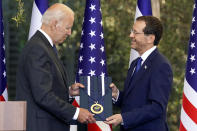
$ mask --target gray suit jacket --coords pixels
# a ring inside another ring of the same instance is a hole
[[[46,38],[41,32],[37,31],[33,37],[28,41],[22,52],[19,62],[17,75],[16,92],[16,100],[23,100],[27,101],[27,131],[65,131],[69,130],[69,123],[76,112],[76,108],[72,106],[69,102],[68,86],[66,72],[61,62],[54,52],[52,47],[49,42]]]

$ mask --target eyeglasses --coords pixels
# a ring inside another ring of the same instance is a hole
[[[135,35],[140,34],[144,34],[144,32],[139,33],[141,32],[137,32],[132,29],[131,29],[130,33],[132,34],[133,33]]]

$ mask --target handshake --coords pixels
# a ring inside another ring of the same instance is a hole
[[[91,123],[95,123],[96,121],[95,117],[94,119],[94,114],[90,113],[87,109],[81,108],[79,108],[79,114],[77,120],[81,123],[86,123],[84,124]],[[70,97],[71,96],[78,96],[79,94],[79,88],[84,88],[84,85],[83,85],[79,83],[76,83],[72,85],[71,86],[69,90]]]

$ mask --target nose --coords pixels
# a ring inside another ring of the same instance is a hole
[[[134,33],[132,31],[129,36],[131,38],[135,37],[134,36]]]

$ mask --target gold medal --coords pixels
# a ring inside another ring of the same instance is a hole
[[[99,105],[98,102],[99,101],[95,102],[96,103],[91,106],[91,111],[95,114],[99,114],[103,112],[103,107],[100,103]]]

